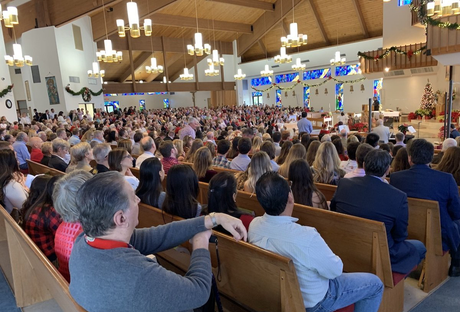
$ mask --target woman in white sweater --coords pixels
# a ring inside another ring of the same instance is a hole
[[[25,185],[25,178],[19,169],[17,160],[14,151],[8,149],[0,150],[0,168],[2,168],[0,175],[0,202],[10,214],[14,207],[21,208],[28,195],[28,189]]]

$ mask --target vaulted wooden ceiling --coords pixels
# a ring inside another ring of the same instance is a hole
[[[112,40],[114,49],[123,51],[124,59],[121,63],[101,64],[101,68],[106,70],[106,80],[123,82],[132,79],[130,48],[136,80],[144,80],[148,82],[162,79],[163,74],[147,74],[144,66],[149,64],[152,54],[156,57],[160,66],[166,64],[168,77],[172,80],[179,75],[185,64],[190,68],[198,61],[202,59],[184,55],[187,43],[192,43],[193,36],[196,31],[196,20],[195,15],[197,10],[199,28],[203,35],[204,41],[218,47],[221,53],[232,54],[232,41],[238,40],[238,55],[242,57],[242,63],[279,55],[280,37],[287,34],[293,18],[292,7],[294,3],[294,20],[298,23],[299,33],[308,34],[308,45],[298,48],[288,49],[288,53],[292,53],[352,42],[382,36],[383,32],[383,0],[209,0],[196,0],[196,12],[194,0],[137,0],[141,24],[144,18],[151,18],[153,23],[152,39],[143,35],[137,39],[119,38],[116,32],[116,19],[121,18],[128,22],[126,6],[127,0],[105,0],[105,23],[101,0],[79,0],[78,2],[57,0],[32,0],[18,7],[20,19],[20,24],[15,27],[16,36],[32,28],[54,25],[58,27],[86,15],[91,17],[94,38],[99,48],[103,48],[103,41],[106,37],[106,25],[108,34]],[[11,34],[4,28],[5,41],[13,40]]]

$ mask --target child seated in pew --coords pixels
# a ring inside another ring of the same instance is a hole
[[[248,233],[248,241],[253,244],[292,259],[295,267],[305,307],[307,312],[326,311],[334,311],[355,303],[354,312],[374,312],[378,311],[383,293],[384,287],[378,276],[368,273],[343,273],[343,264],[340,258],[334,254],[319,234],[314,227],[302,226],[296,223],[297,219],[292,217],[294,206],[294,197],[287,181],[275,172],[268,172],[259,179],[256,185],[257,199],[266,212],[262,217],[255,218],[251,223]]]
[[[162,163],[159,159],[155,157],[151,157],[143,161],[140,167],[140,180],[139,185],[136,190],[136,194],[140,199],[142,203],[155,207],[162,207],[165,197],[166,193],[163,191],[162,182],[165,176]]]
[[[163,210],[167,213],[186,219],[194,218],[200,216],[202,208],[201,204],[197,200],[199,192],[198,182],[198,178],[193,169],[188,165],[176,165],[171,167],[168,173],[165,199],[161,208]]]
[[[239,209],[236,204],[237,188],[236,190],[237,182],[235,177],[233,174],[226,172],[220,172],[213,177],[209,183],[208,200],[207,212],[210,213],[219,213],[217,212],[225,213],[241,220],[246,228],[248,230],[250,222],[254,219],[254,213],[247,210]],[[230,233],[221,227],[217,227],[216,230],[223,233],[228,234]]]
[[[57,259],[55,252],[55,246],[54,241],[56,232],[62,221],[61,217],[54,208],[52,196],[54,185],[61,176],[54,176],[47,181],[45,192],[29,207],[25,207],[24,212],[24,220],[23,224],[24,230],[33,241],[51,262],[55,262]]]
[[[56,182],[52,196],[53,198],[54,207],[61,217],[63,221],[57,229],[54,240],[55,248],[58,264],[58,270],[67,281],[70,282],[70,275],[68,265],[71,253],[76,237],[83,231],[80,223],[78,220],[79,217],[78,206],[76,195],[81,186],[88,180],[94,176],[89,172],[81,169],[77,169],[68,174],[65,175]]]

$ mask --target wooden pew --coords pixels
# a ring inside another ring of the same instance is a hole
[[[76,303],[70,295],[68,283],[53,265],[27,235],[11,217],[1,205],[0,207],[0,264],[15,295],[17,306],[21,308],[54,298],[63,311],[80,312],[85,310]]]
[[[327,201],[331,201],[335,192],[337,188],[338,187],[333,185],[321,183],[315,183],[315,185],[318,189],[318,190],[322,192],[325,197]]]
[[[439,205],[437,201],[426,200],[413,198],[408,198],[409,215],[408,238],[418,240],[424,243],[427,249],[425,260],[423,265],[422,274],[419,281],[419,288],[424,279],[423,288],[424,292],[429,292],[435,288],[443,281],[447,278],[450,257],[448,252],[444,254],[442,246],[441,225],[440,218]]]
[[[130,170],[134,176],[138,179],[140,179],[140,170],[134,167],[130,168]]]
[[[30,160],[26,160],[28,165],[30,175],[44,174],[48,174],[54,176],[61,176],[65,174],[65,173],[56,169],[52,168],[51,168],[40,163],[35,162]]]
[[[221,273],[221,280],[216,279],[218,289],[221,294],[233,300],[240,305],[253,311],[281,312],[304,312],[305,309],[294,266],[292,260],[244,242],[236,242],[230,237],[215,231],[212,233],[218,237],[218,245]],[[164,214],[159,209],[139,203],[139,227],[158,225],[166,223],[180,218]],[[184,272],[188,269],[189,258],[174,250],[170,250],[165,253],[159,253],[160,257],[178,267]],[[214,261],[213,266],[213,274],[217,277],[217,266]],[[215,253],[215,246],[211,244],[210,249],[211,253]]]

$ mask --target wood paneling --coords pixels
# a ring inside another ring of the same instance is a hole
[[[214,108],[226,106],[235,106],[236,104],[236,91],[232,90],[228,90],[230,91],[215,91],[211,92],[211,106]]]
[[[451,30],[429,25],[427,28],[428,37],[427,46],[431,51],[432,55],[441,55],[460,52],[460,30]],[[460,15],[453,15],[439,18],[439,20],[443,22],[458,23],[460,24]]]
[[[165,84],[157,82],[150,83],[136,83],[136,91],[133,90],[133,83],[111,83],[105,84],[103,88],[105,93],[121,93],[144,92],[168,92]],[[174,92],[184,92],[207,91],[234,90],[235,86],[235,82],[225,82],[223,86],[221,82],[199,82],[200,90],[196,90],[196,83],[192,82],[179,82],[175,83],[171,83],[169,86],[169,91]]]

